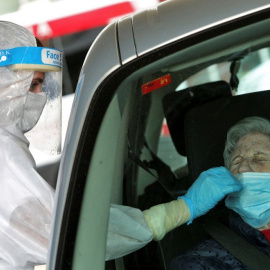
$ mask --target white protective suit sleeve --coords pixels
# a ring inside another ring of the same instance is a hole
[[[28,149],[27,141],[23,135],[13,127],[9,127],[6,129],[0,128],[0,158],[2,166],[0,173],[0,264],[0,269],[33,269],[35,265],[39,264],[46,263],[47,252],[54,202],[54,191],[48,184],[36,171],[33,159]]]
[[[151,241],[153,237],[152,232],[145,219],[143,214],[141,210],[127,206],[111,204],[110,210],[110,214],[108,232],[107,239],[106,260],[115,259],[124,256],[141,248]]]
[[[157,241],[162,239],[168,232],[190,220],[190,212],[188,207],[184,200],[183,199],[171,201],[171,202],[154,206],[149,209],[142,211],[138,209],[127,206],[111,204],[107,241],[106,260],[115,259],[124,256],[141,248],[148,244],[153,239]]]

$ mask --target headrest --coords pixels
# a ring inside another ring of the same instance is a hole
[[[198,106],[205,103],[210,102],[216,99],[223,97],[227,97],[231,96],[231,91],[230,87],[228,83],[224,81],[216,81],[218,82],[213,82],[195,86],[179,91],[167,94],[163,99],[163,108],[168,127],[171,135],[172,140],[178,153],[186,157],[186,152],[184,138],[184,121],[185,115],[189,110]]]
[[[229,128],[241,119],[252,116],[259,116],[270,119],[270,91],[266,91],[253,93],[231,97],[222,98],[199,106],[188,111],[185,117],[185,139],[190,179],[193,182],[198,177],[200,173],[212,167],[220,166],[224,166],[223,157],[223,153],[227,132]]]

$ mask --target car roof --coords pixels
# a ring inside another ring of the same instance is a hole
[[[259,0],[255,1],[251,0],[240,0],[236,1],[232,0],[223,0],[219,1],[213,0],[202,0],[198,1],[182,0],[180,1],[176,0],[174,1],[167,1],[162,3],[155,8],[146,10],[135,14],[132,16],[132,20],[135,44],[138,55],[141,55],[157,47],[170,43],[174,40],[183,37],[192,35],[192,34],[214,26],[224,22],[234,20],[238,18],[270,7],[269,1],[265,0]]]

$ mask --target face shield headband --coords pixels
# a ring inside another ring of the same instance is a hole
[[[44,72],[57,71],[61,71],[62,67],[62,52],[56,49],[39,47],[19,47],[11,49],[0,50],[0,66],[6,66],[11,65],[13,70],[27,70]]]
[[[19,83],[15,82],[12,86],[12,93],[10,90],[6,93],[9,95],[10,103],[7,113],[12,112],[16,116],[13,120],[7,118],[9,123],[19,123],[20,128],[24,133],[27,132],[25,135],[30,142],[30,149],[40,150],[44,153],[57,154],[61,153],[61,108],[62,86],[62,53],[60,50],[43,47],[16,47],[16,48],[0,50],[0,67],[7,68],[10,74],[14,73],[16,77],[21,76]],[[44,74],[44,80],[42,84],[42,92],[37,94],[29,92],[31,81],[23,79],[24,74],[35,74],[38,72]]]

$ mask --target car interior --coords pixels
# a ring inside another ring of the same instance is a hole
[[[96,237],[95,229],[103,233],[106,228],[101,227],[102,221],[108,222],[108,212],[101,211],[94,194],[111,194],[105,204],[109,207],[110,203],[122,204],[143,210],[160,203],[166,203],[184,194],[200,173],[209,168],[223,165],[223,150],[227,130],[233,124],[244,117],[255,115],[262,116],[270,119],[269,102],[270,98],[269,73],[265,71],[265,66],[270,60],[269,39],[269,28],[270,20],[261,16],[259,20],[254,14],[254,17],[236,21],[234,25],[216,27],[200,35],[174,42],[137,60],[139,64],[132,67],[129,63],[118,78],[121,82],[114,88],[110,83],[113,76],[97,90],[95,104],[90,108],[94,111],[95,105],[110,101],[99,129],[97,139],[90,132],[91,122],[87,122],[86,128],[83,134],[88,141],[96,139],[94,149],[90,151],[83,143],[81,158],[86,154],[92,158],[89,165],[85,160],[83,166],[87,167],[87,180],[89,184],[84,191],[82,215],[99,215],[99,224],[90,230],[87,223],[80,223],[75,246],[75,264],[81,261],[80,254],[87,248],[86,244],[79,245],[84,237]],[[212,216],[226,226],[229,212],[222,201],[206,215],[195,220],[189,225],[183,225],[167,234],[162,241],[153,241],[141,249],[119,259],[106,262],[106,269],[169,269],[172,258],[186,251],[199,242],[210,237],[204,226]],[[93,185],[90,180],[96,178],[100,180]],[[102,93],[106,93],[106,98],[102,99]],[[95,111],[100,113],[100,107]],[[111,101],[108,94],[112,94]],[[156,52],[159,56],[153,57]],[[77,171],[81,170],[78,164]],[[259,74],[254,78],[254,73]],[[103,158],[102,167],[100,162]]]
[[[224,166],[223,153],[227,129],[238,121],[249,116],[260,116],[270,119],[269,103],[270,97],[270,90],[233,96],[229,83],[221,80],[192,87],[164,95],[162,99],[164,113],[173,144],[179,155],[187,157],[187,165],[188,169],[178,168],[178,172],[172,172],[169,166],[151,151],[143,133],[137,135],[136,142],[132,142],[132,137],[129,141],[129,146],[134,154],[131,158],[129,166],[125,175],[126,179],[127,190],[132,190],[131,185],[136,185],[136,178],[134,166],[151,176],[156,173],[155,181],[151,184],[146,186],[143,194],[136,199],[136,194],[127,193],[125,202],[129,205],[133,205],[141,209],[146,209],[156,204],[167,202],[185,194],[186,190],[197,178],[201,172],[213,167]],[[181,227],[171,232],[159,243],[153,242],[143,249],[137,252],[137,263],[144,262],[139,268],[133,268],[136,255],[132,254],[126,257],[129,269],[146,269],[150,267],[157,269],[169,269],[170,262],[173,257],[180,254],[210,236],[203,228],[202,224],[206,223],[210,215],[226,224],[229,212],[223,201],[205,216],[194,221],[192,225]],[[137,160],[135,156],[144,151],[150,152],[150,158]],[[143,109],[144,114],[148,109]],[[134,177],[134,181],[129,181]]]
[[[155,65],[155,73],[152,67],[146,66],[147,72],[132,80],[133,91],[130,106],[130,111],[127,135],[128,158],[125,165],[124,182],[123,204],[138,208],[143,210],[160,203],[164,203],[183,195],[191,184],[196,180],[200,173],[212,167],[223,166],[223,148],[228,128],[242,118],[255,115],[270,118],[269,105],[270,92],[267,88],[259,89],[240,89],[251,71],[263,63],[268,61],[269,48],[263,37],[245,41],[236,39],[234,35],[239,35],[240,29],[231,33],[206,42],[205,46],[199,43],[200,50],[194,46],[194,50],[189,48],[188,53],[183,51]],[[172,258],[186,251],[197,243],[210,237],[208,232],[202,226],[210,216],[226,224],[229,211],[222,202],[207,215],[196,220],[189,226],[185,225],[171,232],[161,242],[152,242],[144,248],[124,257],[125,269],[169,269]],[[145,86],[152,87],[157,81],[166,80],[169,73],[170,83],[152,91],[144,93]],[[247,38],[246,32],[241,28],[241,37]],[[181,64],[170,63],[181,58]],[[120,86],[118,93],[119,101],[122,93]],[[163,128],[167,128],[167,134],[163,136]],[[266,52],[266,58],[262,58],[262,52]],[[234,44],[228,44],[233,38]],[[218,52],[213,52],[213,48],[217,48]],[[235,44],[236,40],[240,43]]]

